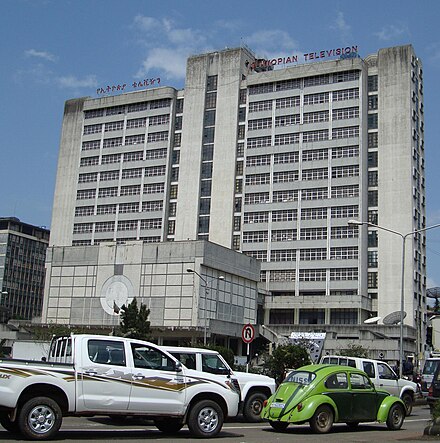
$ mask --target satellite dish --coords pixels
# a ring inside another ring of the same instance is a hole
[[[400,323],[402,317],[403,320],[407,315],[405,311],[394,311],[384,317],[383,322],[383,324],[388,325],[395,325],[399,323]]]
[[[378,322],[381,318],[380,316],[375,316],[377,317],[372,317],[365,320],[364,321],[365,324],[370,324]]]

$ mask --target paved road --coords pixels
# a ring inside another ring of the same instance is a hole
[[[423,437],[423,431],[429,419],[429,410],[427,406],[415,406],[411,416],[406,419],[404,425],[400,431],[388,431],[385,424],[368,424],[360,425],[356,431],[350,431],[345,424],[335,425],[331,433],[324,435],[312,434],[308,425],[298,426],[290,426],[285,433],[277,433],[268,425],[264,423],[252,424],[244,423],[238,420],[230,421],[224,425],[222,431],[216,439],[193,439],[186,428],[182,429],[179,433],[171,438],[162,434],[153,426],[141,420],[133,420],[118,426],[105,417],[83,418],[65,418],[57,439],[51,441],[67,443],[80,441],[85,442],[109,442],[128,443],[151,441],[159,441],[163,443],[190,442],[194,441],[200,443],[204,442],[245,443],[291,443],[314,442],[331,443],[360,442],[377,443],[397,441],[404,442],[439,441],[440,437]],[[0,442],[20,442],[24,440],[8,433],[0,428]]]

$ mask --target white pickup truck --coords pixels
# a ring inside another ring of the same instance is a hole
[[[225,418],[238,414],[239,396],[235,387],[230,380],[214,381],[207,379],[202,373],[185,368],[178,360],[156,345],[147,342],[118,337],[94,335],[73,335],[53,340],[46,362],[0,359],[0,424],[10,432],[20,432],[26,439],[43,440],[53,438],[61,426],[63,416],[140,416],[154,420],[155,426],[164,433],[176,433],[186,424],[195,437],[213,437],[220,432]]]
[[[263,402],[275,392],[276,386],[275,379],[259,374],[233,371],[227,363],[217,351],[204,348],[161,346],[167,351],[182,362],[186,367],[195,369],[204,373],[208,377],[223,381],[230,377],[232,381],[240,391],[240,410],[243,414],[244,418],[249,422],[257,422],[262,421],[260,414],[263,406]]]

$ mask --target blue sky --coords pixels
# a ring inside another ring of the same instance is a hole
[[[440,223],[440,130],[439,117],[440,89],[437,82],[440,77],[440,1],[361,1],[297,0],[250,1],[170,0],[101,0],[3,0],[0,21],[0,86],[1,112],[0,116],[1,154],[0,216],[15,216],[28,223],[50,227],[54,185],[64,103],[67,99],[84,96],[97,97],[97,89],[125,83],[127,92],[134,90],[132,82],[159,77],[161,86],[183,87],[186,59],[188,55],[245,44],[258,55],[264,57],[300,54],[352,45],[358,46],[362,58],[381,48],[411,43],[424,65],[426,179],[427,189],[427,225]],[[440,286],[440,228],[429,232],[427,237],[428,287]]]

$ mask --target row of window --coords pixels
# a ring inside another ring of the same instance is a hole
[[[143,241],[145,243],[157,243],[161,241],[161,236],[140,236],[138,237],[116,237],[116,242],[116,243],[120,244],[125,243],[128,241],[139,240]],[[80,246],[97,245],[102,243],[113,242],[115,241],[112,236],[112,238],[106,238],[94,239],[93,241],[90,239],[72,240],[72,246]]]
[[[273,249],[269,251],[265,250],[247,251],[243,252],[247,255],[264,262],[274,262],[297,261],[297,260],[304,261],[338,260],[343,260],[358,259],[358,248],[355,246],[351,247],[331,247],[328,255],[326,248],[319,248],[291,249],[280,249],[282,250]]]
[[[87,135],[91,134],[100,133],[104,130],[104,132],[109,132],[116,131],[124,129],[124,120],[118,120],[120,121],[115,121],[90,125],[85,125],[83,129],[83,135]],[[170,114],[165,114],[163,115],[158,115],[152,116],[148,118],[148,126],[155,126],[168,124],[170,121]],[[140,118],[127,120],[126,125],[126,129],[139,128],[147,126],[147,118]]]
[[[248,149],[272,146],[272,141],[274,146],[277,146],[289,144],[299,144],[301,135],[303,143],[330,140],[330,133],[328,129],[324,129],[322,130],[318,130],[301,132],[275,135],[274,139],[270,136],[252,137],[247,139],[247,147]],[[333,128],[331,132],[331,139],[342,139],[346,138],[359,137],[359,126],[351,126],[347,127]]]
[[[298,231],[295,229],[287,229],[267,231],[252,231],[243,233],[243,243],[262,243],[267,242],[270,236],[272,242],[280,242],[302,240],[323,240],[327,239],[327,227],[314,227],[312,228],[301,228],[298,236]],[[358,227],[342,226],[331,227],[331,239],[356,238],[358,237]]]
[[[161,176],[165,175],[166,171],[166,165],[158,165],[160,166],[155,166],[143,168],[138,168],[126,169],[121,171],[117,170],[109,171],[101,171],[99,174],[99,181],[119,180],[119,178],[124,179],[140,178],[144,172],[144,177]],[[93,172],[91,173],[85,173],[79,174],[78,183],[97,182],[98,180],[98,172]]]
[[[359,107],[351,107],[349,108],[334,109],[332,112],[332,120],[339,120],[355,118],[359,117]],[[320,111],[305,113],[303,115],[303,119],[302,123],[306,124],[324,122],[329,122],[329,111],[325,110],[326,111]],[[301,124],[300,114],[294,114],[292,115],[288,115],[275,117],[274,127],[281,127]],[[272,117],[250,120],[248,121],[248,131],[272,128],[273,124],[273,120]]]
[[[117,226],[117,231],[137,230],[139,225],[141,230],[158,229],[162,229],[162,219],[156,218],[157,219],[139,220],[126,220],[118,221],[117,224],[113,221],[109,221],[92,223],[75,223],[73,229],[73,234],[79,234],[97,232],[113,232]]]
[[[146,160],[163,159],[167,157],[167,152],[168,152],[166,148],[157,149],[142,151],[138,151],[122,153],[105,155],[101,155],[101,162],[100,160],[100,156],[82,157],[80,160],[80,166],[92,166],[102,164],[107,164],[123,162],[140,161]]]
[[[336,73],[318,75],[297,79],[293,79],[255,85],[251,85],[248,89],[250,95],[252,95],[282,91],[293,89],[298,89],[303,87],[307,87],[352,81],[358,80],[360,75],[360,71],[351,70],[353,71],[347,71]]]
[[[93,206],[81,206],[75,208],[75,216],[87,216],[108,214],[125,213],[148,212],[163,211],[163,201],[158,200],[156,201],[148,201],[140,203],[138,202],[121,203],[117,204],[101,205]]]
[[[120,191],[118,187],[112,187],[96,189],[86,189],[77,191],[77,200],[92,199],[96,197],[101,198],[122,196],[137,195],[141,195],[141,185],[131,185],[129,186],[121,186]],[[152,183],[150,184],[144,184],[142,193],[145,194],[164,193],[165,189],[165,183]]]
[[[141,102],[125,105],[115,106],[111,107],[88,110],[84,111],[84,118],[87,119],[99,117],[112,115],[116,115],[128,113],[144,111],[150,109],[150,110],[163,108],[170,107],[171,103],[171,99],[160,99],[158,100],[154,100]]]

